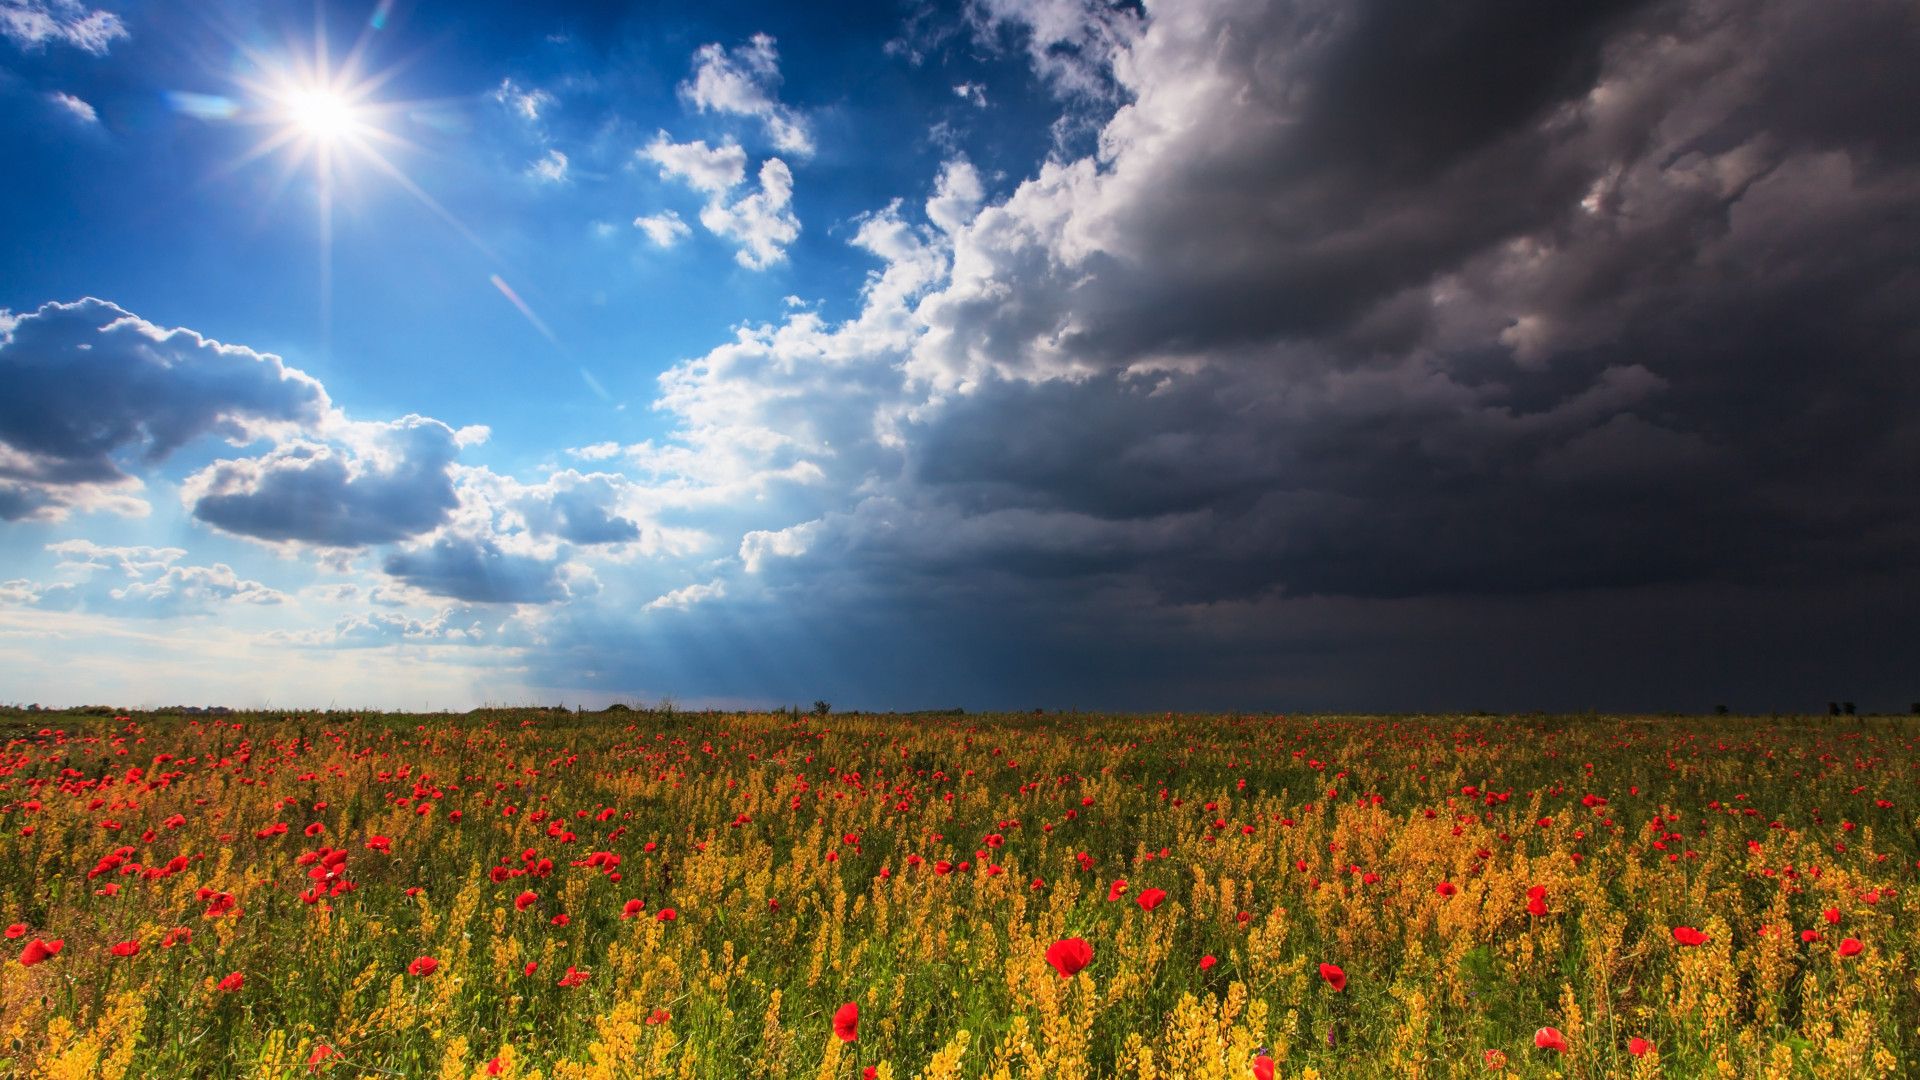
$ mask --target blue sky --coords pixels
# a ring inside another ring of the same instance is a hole
[[[1422,9],[1382,2],[999,0],[862,4],[0,3],[0,701],[469,707],[487,700],[1010,707],[1817,707],[1834,697],[1902,711],[1911,697],[1916,526],[1915,222],[1920,136],[1900,109],[1916,26],[1903,4],[1587,0],[1549,13],[1489,0]]]

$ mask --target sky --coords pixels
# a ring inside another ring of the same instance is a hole
[[[1583,710],[1920,711],[1920,195],[1920,7],[1906,0],[880,0],[872,3],[0,0],[0,704],[431,709],[537,703],[894,709]]]

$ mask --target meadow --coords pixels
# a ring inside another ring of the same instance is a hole
[[[1920,1047],[1917,725],[1906,718],[840,715],[482,710],[463,715],[0,713],[0,1077],[830,1078],[1242,1080],[1398,1077],[1885,1077],[1913,1074]]]

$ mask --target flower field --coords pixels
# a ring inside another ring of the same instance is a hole
[[[1595,717],[889,716],[492,710],[459,715],[153,716],[0,713],[0,924],[0,1077],[878,1078],[1844,1077],[1910,1076],[1920,1055],[1918,732],[1907,720]]]

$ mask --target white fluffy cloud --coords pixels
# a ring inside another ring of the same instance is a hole
[[[798,237],[801,225],[791,209],[793,178],[786,164],[778,158],[770,158],[762,166],[758,174],[759,190],[729,203],[717,198],[709,201],[700,214],[701,223],[716,235],[731,239],[740,245],[735,260],[748,269],[760,270],[785,260],[785,247]]]
[[[528,175],[540,181],[548,183],[559,183],[568,179],[569,160],[566,154],[556,149],[549,149],[545,155],[531,163],[528,168]]]
[[[529,123],[539,120],[545,112],[558,102],[555,96],[544,89],[522,87],[509,78],[505,78],[490,96],[512,114]]]
[[[694,54],[695,70],[693,78],[681,86],[682,95],[702,112],[711,111],[756,117],[761,121],[770,140],[780,151],[803,156],[813,153],[813,139],[802,116],[778,102],[775,92],[781,80],[774,38],[758,33],[746,44],[730,51],[718,44],[705,45]]]
[[[675,211],[669,210],[654,215],[637,217],[632,224],[642,230],[655,245],[663,248],[671,247],[681,239],[691,235],[691,230]]]
[[[659,165],[662,177],[679,179],[710,196],[700,215],[701,223],[712,233],[737,243],[736,261],[749,269],[760,270],[785,260],[785,247],[798,237],[801,225],[791,208],[793,174],[780,158],[767,158],[758,172],[758,190],[733,198],[731,193],[745,180],[746,152],[734,143],[711,148],[701,139],[678,145],[663,131],[639,154]],[[663,247],[687,231],[676,215],[637,218],[635,222]]]
[[[660,131],[652,142],[637,152],[639,156],[658,165],[663,177],[680,179],[695,189],[716,197],[722,196],[744,180],[747,158],[743,148],[730,143],[710,148],[703,139],[682,144],[674,143],[666,132]]]
[[[113,41],[129,36],[125,26],[115,14],[99,9],[90,10],[78,0],[0,0],[0,36],[5,36],[23,49],[42,48],[49,42],[66,44],[96,55],[105,55]]]
[[[98,114],[91,104],[73,95],[63,92],[56,92],[50,95],[50,100],[61,109],[84,124],[94,124],[98,122]]]
[[[693,584],[666,593],[645,605],[645,611],[669,610],[685,611],[700,603],[726,597],[725,581],[716,580],[711,582]]]
[[[187,554],[183,549],[142,546],[106,546],[83,540],[68,540],[46,546],[60,557],[55,572],[62,579],[43,583],[20,579],[0,583],[0,603],[54,610],[82,610],[118,616],[161,617],[208,614],[225,604],[279,605],[288,600],[284,594],[257,581],[240,578],[228,565],[216,563],[211,566],[174,565]]]

